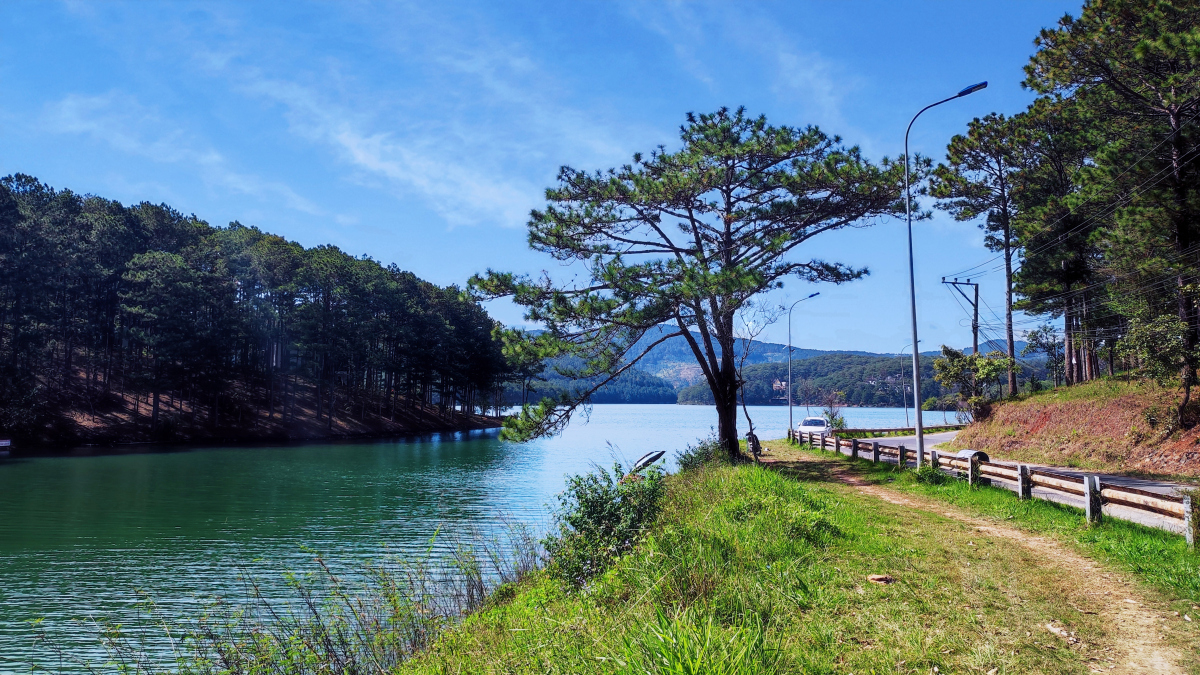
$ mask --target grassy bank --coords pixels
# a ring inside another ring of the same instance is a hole
[[[1080,509],[1042,500],[1020,501],[1012,491],[997,487],[970,488],[964,481],[949,479],[941,483],[923,482],[914,471],[900,471],[888,464],[875,464],[863,459],[855,460],[806,446],[791,446],[780,441],[767,443],[775,458],[785,461],[791,456],[801,453],[820,458],[818,465],[807,461],[799,471],[813,480],[827,480],[833,467],[851,471],[859,478],[900,492],[934,500],[954,506],[969,514],[1058,540],[1086,555],[1136,579],[1154,600],[1177,619],[1174,632],[1176,640],[1193,655],[1192,669],[1196,670],[1200,664],[1195,657],[1200,651],[1200,621],[1189,622],[1181,618],[1185,615],[1197,620],[1200,603],[1200,553],[1189,551],[1183,536],[1112,518],[1105,518],[1100,525],[1088,527]]]
[[[914,518],[901,507],[858,494],[853,489],[752,466],[707,468],[668,478],[664,512],[638,547],[577,592],[542,571],[494,594],[490,606],[444,634],[427,652],[400,668],[405,673],[761,673],[771,672],[856,673],[914,672],[1081,673],[1114,639],[1093,614],[1065,610],[1060,599],[1072,592],[1067,574],[1042,568],[1022,549],[987,543],[971,528],[937,516]],[[1044,627],[1050,622],[1074,633],[1082,643],[1070,648]],[[1074,606],[1090,612],[1096,599],[1078,597]],[[871,583],[868,575],[889,575],[894,583]]]
[[[1180,393],[1141,379],[1118,376],[1020,396],[1014,400],[994,404],[987,419],[968,426],[951,444],[956,448],[968,447],[984,450],[997,457],[1025,462],[1074,467],[1106,472],[1138,475],[1200,478],[1200,425],[1181,431],[1173,420]]]

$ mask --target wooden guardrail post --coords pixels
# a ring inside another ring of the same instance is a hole
[[[1084,489],[1085,511],[1087,521],[1089,525],[1099,524],[1102,520],[1102,505],[1099,476],[1088,476],[1084,475]]]
[[[872,441],[872,462],[877,464],[880,460],[880,450],[878,441]]]
[[[898,446],[898,466],[903,469],[903,468],[907,468],[906,447],[902,444]]]
[[[1028,465],[1022,464],[1018,466],[1018,497],[1023,500],[1028,500],[1032,498],[1032,478],[1030,473],[1030,469]]]
[[[820,443],[819,447],[823,452],[825,449],[826,437],[824,433],[820,434]]]
[[[1183,496],[1184,521],[1185,537],[1189,550],[1196,551],[1197,541],[1200,540],[1200,509],[1196,509],[1194,502],[1193,495],[1189,494]]]
[[[930,463],[931,467],[935,470],[939,468],[939,455],[938,451],[934,450],[930,452]]]
[[[857,438],[853,438],[855,439],[851,439],[851,458],[857,460],[859,456],[859,442]]]
[[[977,455],[971,454],[968,460],[968,470],[967,475],[969,487],[977,487],[980,481],[979,460]]]

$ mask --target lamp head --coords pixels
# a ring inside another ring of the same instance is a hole
[[[989,84],[985,81],[967,87],[960,91],[955,97],[962,97],[976,92],[986,88]]]
[[[810,298],[815,297],[821,293],[818,292],[816,292],[807,297]]]

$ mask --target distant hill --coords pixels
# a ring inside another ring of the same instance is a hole
[[[678,389],[702,382],[703,374],[687,341],[683,336],[676,336],[657,346],[639,362],[637,367],[666,381]],[[751,345],[746,364],[787,363],[787,346],[783,344],[754,341]],[[808,359],[828,354],[843,354],[863,356],[885,356],[862,351],[844,350],[828,351],[793,347],[793,361]],[[637,355],[671,329],[660,329],[648,332],[629,353]],[[734,352],[740,356],[745,348],[747,341],[739,339]],[[699,343],[700,336],[695,334]]]
[[[980,344],[980,352],[986,355],[992,351],[1007,352],[1007,345],[1006,341],[1000,340],[990,340]],[[1028,357],[1021,357],[1022,350],[1027,346],[1027,342],[1019,340],[1014,340],[1015,349],[1015,353],[1018,358],[1030,358]],[[967,347],[963,349],[964,354],[969,354],[973,351],[971,347]]]
[[[618,403],[673,404],[677,401],[676,389],[672,384],[652,374],[636,368],[632,368],[593,394],[589,400],[593,403]],[[571,380],[561,375],[551,365],[543,374],[544,380],[534,382],[528,395],[528,402],[535,402],[545,397],[556,398],[566,392],[576,392],[584,390],[590,385],[588,381]],[[521,403],[521,392],[519,386],[511,384],[506,387],[503,397],[506,405],[515,405]]]
[[[829,392],[842,392],[844,403],[855,406],[900,407],[906,401],[910,407],[913,403],[911,388],[911,362],[908,357],[833,353],[827,353],[793,362],[793,403],[820,404]],[[787,399],[787,363],[762,363],[746,367],[744,374],[746,380],[745,393],[746,403],[752,405],[784,404]],[[933,357],[922,355],[921,362],[923,379],[921,400],[931,397],[941,397],[945,392],[933,377]],[[681,389],[677,401],[682,404],[713,404],[712,396],[706,384],[700,383]]]
[[[906,403],[913,406],[911,358],[907,355],[888,356],[832,353],[824,354],[792,362],[793,403],[820,404],[830,392],[840,392],[845,405],[876,407],[900,407]],[[770,405],[787,403],[787,363],[762,363],[746,367],[743,374],[746,381],[744,392],[746,403],[752,405]],[[934,378],[933,364],[937,356],[922,354],[920,359],[922,374],[921,402],[933,397],[939,398],[949,393]],[[713,404],[712,395],[705,383],[698,383],[682,389],[677,396],[679,404]],[[1045,378],[1044,369],[1022,364],[1019,380],[1025,383],[1030,377]]]
[[[902,406],[901,384],[911,382],[911,353],[876,353],[854,350],[822,350],[793,347],[794,402],[816,402],[828,391],[843,391],[847,404],[863,406]],[[707,389],[701,369],[686,339],[677,335],[658,345],[632,369],[593,395],[593,403],[672,403],[711,404],[711,393]],[[779,391],[776,384],[787,380],[787,346],[783,344],[753,341],[746,363],[747,402],[758,406],[786,401],[786,385]],[[548,368],[545,381],[536,383],[530,401],[579,389],[585,385],[567,379]],[[923,378],[921,399],[945,394],[933,378],[932,361],[940,355],[940,350],[921,351]],[[672,329],[664,327],[648,332],[630,351],[631,356],[639,354]],[[1040,378],[1042,358],[1020,358],[1026,365],[1022,380],[1036,369]],[[998,341],[981,343],[981,352],[1006,351],[1005,343]],[[520,402],[520,390],[510,386],[505,395],[506,402]],[[740,356],[748,341],[738,340],[735,352]],[[1016,347],[1018,356],[1026,343],[1018,340]],[[901,361],[906,376],[901,378]]]

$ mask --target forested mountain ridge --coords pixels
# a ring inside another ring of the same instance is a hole
[[[637,363],[637,368],[662,378],[679,389],[702,382],[703,376],[685,336],[676,336],[656,346]],[[735,353],[739,359],[749,343],[749,353],[746,358],[747,365],[787,362],[787,345],[755,341],[751,342],[739,338],[735,345]],[[828,351],[793,347],[793,361],[834,353],[867,356],[882,356],[862,351]],[[630,349],[630,355],[635,356],[641,353],[668,331],[660,328],[650,331]]]
[[[631,368],[598,390],[588,398],[591,403],[673,404],[677,402],[676,390],[668,381],[638,368]],[[544,398],[558,399],[563,395],[585,390],[593,384],[588,380],[574,380],[559,373],[551,362],[539,379],[532,380],[524,392],[520,383],[510,384],[505,388],[504,401],[505,405],[519,405],[524,402],[536,402]]]
[[[88,441],[181,440],[208,437],[302,437],[488,425],[475,414],[499,403],[500,384],[510,373],[493,330],[497,323],[455,287],[441,288],[400,269],[325,246],[310,248],[235,222],[220,228],[166,206],[146,203],[128,206],[96,196],[56,189],[18,173],[0,180],[0,433],[24,444],[66,444]]]
[[[913,405],[911,356],[892,356],[837,353],[825,353],[810,358],[794,360],[792,364],[793,402],[820,405],[834,392],[839,392],[839,399],[844,405],[871,407],[900,407]],[[786,361],[782,363],[765,363],[747,366],[743,371],[745,402],[750,405],[784,404],[787,400],[788,369]],[[922,371],[922,391],[919,401],[923,403],[931,398],[942,399],[951,393],[934,378],[933,364],[937,357],[922,354],[920,360]],[[682,404],[712,404],[704,383],[682,388],[677,401]],[[1035,364],[1021,364],[1023,377],[1045,378],[1045,370]]]
[[[833,353],[826,353],[811,358],[794,360],[792,364],[793,403],[820,405],[831,392],[841,392],[841,402],[855,406],[900,407],[906,403],[912,407],[912,358],[905,356],[891,357]],[[787,403],[788,367],[786,361],[782,363],[765,363],[748,366],[743,370],[745,402],[750,405],[766,405]],[[922,356],[922,401],[930,397],[941,397],[944,393],[942,387],[933,378],[933,357]],[[710,404],[706,386],[699,384],[680,390],[678,401],[682,404]]]

